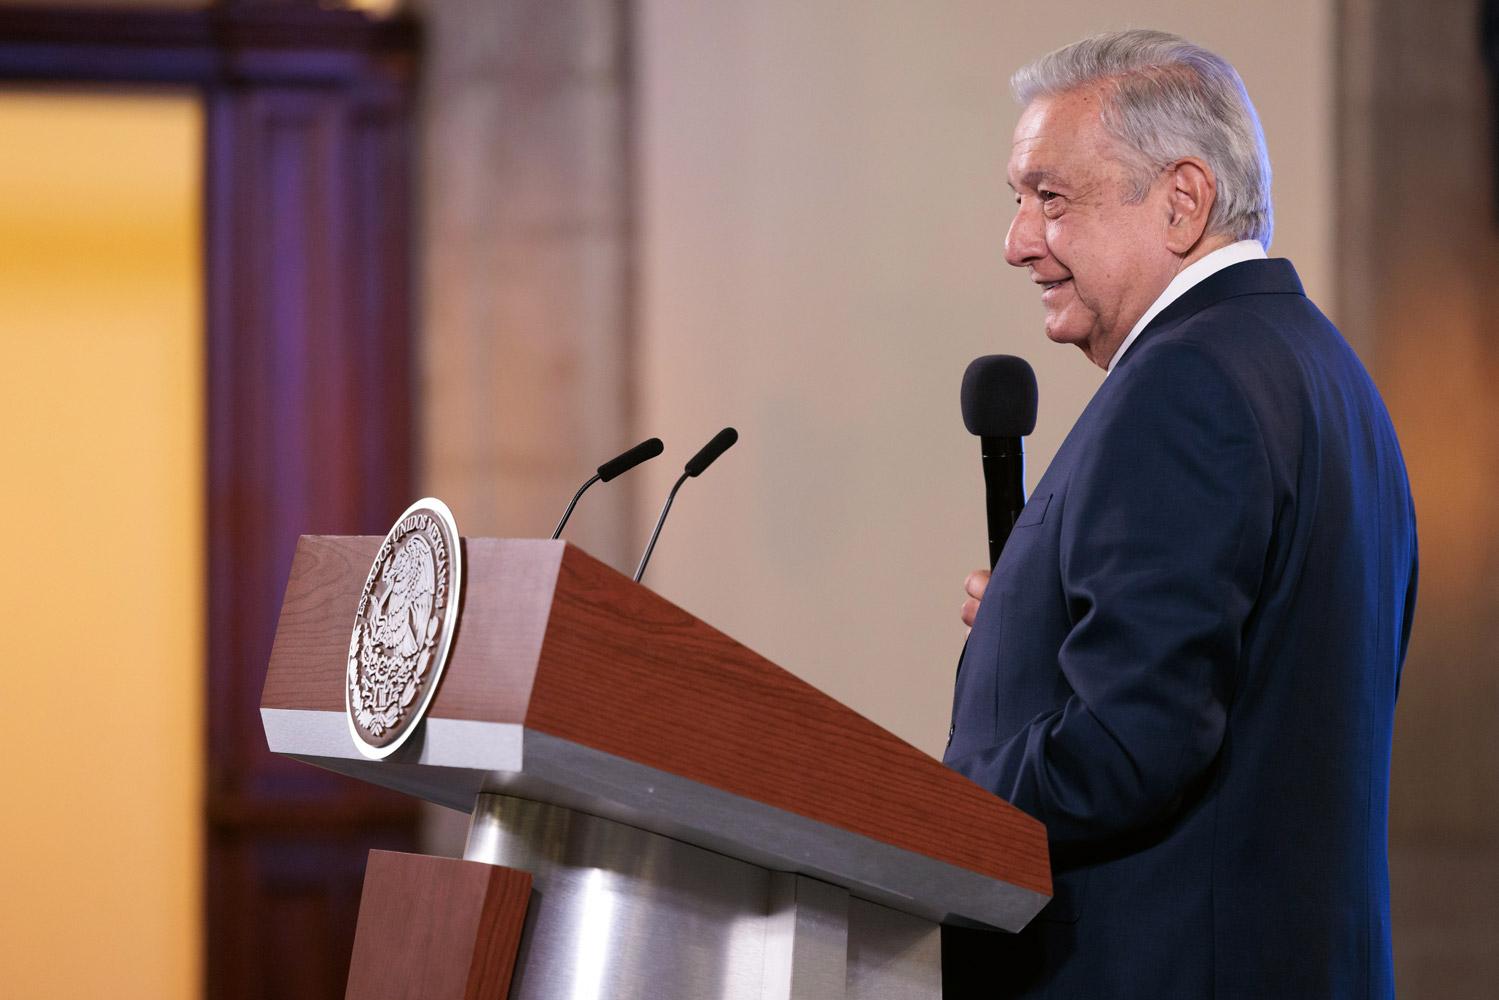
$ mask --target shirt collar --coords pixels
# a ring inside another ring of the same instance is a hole
[[[1209,253],[1179,272],[1140,318],[1116,351],[1108,364],[1108,372],[1112,372],[1124,354],[1150,322],[1163,310],[1189,289],[1220,270],[1244,261],[1267,258],[1266,250],[1258,240],[1242,240]]]

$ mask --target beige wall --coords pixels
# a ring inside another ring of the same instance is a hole
[[[1188,2],[1019,4],[786,0],[730,5],[711,0],[642,0],[637,24],[638,432],[662,435],[669,452],[643,474],[638,531],[644,531],[682,462],[721,425],[736,425],[742,440],[710,473],[684,487],[645,581],[663,594],[935,755],[945,741],[953,672],[964,634],[957,618],[962,578],[987,558],[978,447],[960,423],[957,389],[966,363],[982,353],[1020,353],[1035,366],[1042,391],[1038,427],[1028,445],[1032,484],[1099,382],[1100,374],[1073,348],[1052,346],[1040,332],[1041,308],[1030,282],[1004,265],[1001,242],[1013,208],[1002,175],[1017,112],[1008,95],[1008,74],[1025,61],[1095,30],[1149,25],[1179,32],[1223,53],[1238,66],[1262,115],[1276,173],[1277,234],[1272,251],[1294,259],[1313,297],[1332,310],[1332,0],[1211,6]]]
[[[6,362],[0,406],[0,519],[7,527],[7,564],[0,591],[9,624],[0,673],[8,705],[0,772],[0,992],[9,997],[187,999],[200,991],[203,738],[202,367],[200,220],[202,114],[194,98],[7,91],[0,101],[0,340]]]

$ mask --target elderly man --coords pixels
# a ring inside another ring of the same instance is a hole
[[[1416,535],[1407,478],[1389,417],[1368,375],[1332,325],[1305,296],[1290,262],[1265,257],[1272,230],[1268,161],[1257,117],[1236,71],[1222,58],[1171,34],[1136,30],[1079,41],[1019,71],[1012,83],[1023,106],[1007,174],[1018,205],[1005,256],[1040,286],[1048,338],[1075,345],[1109,373],[1032,494],[992,575],[970,577],[964,617],[973,627],[957,680],[947,764],[1045,823],[1053,848],[1055,899],[1024,933],[969,940],[964,963],[990,996],[1190,998],[1371,997],[1392,995],[1385,826],[1392,714],[1416,593]]]

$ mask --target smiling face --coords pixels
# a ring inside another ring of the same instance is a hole
[[[1055,342],[1077,344],[1095,364],[1105,367],[1132,327],[1180,269],[1202,253],[1180,253],[1180,200],[1175,166],[1162,168],[1143,200],[1131,204],[1130,175],[1115,141],[1103,131],[1097,92],[1084,90],[1037,98],[1024,111],[1016,129],[1007,174],[1019,208],[1006,238],[1006,261],[1029,270],[1032,280],[1041,285],[1047,336]]]

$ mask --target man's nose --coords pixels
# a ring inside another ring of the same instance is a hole
[[[1005,242],[1005,260],[1012,266],[1023,267],[1045,256],[1044,230],[1038,207],[1022,201],[1008,230]]]

